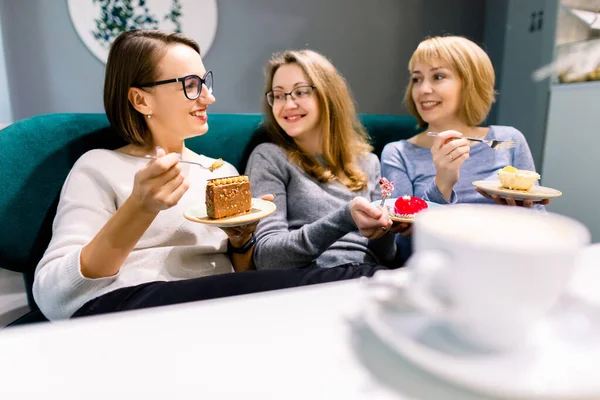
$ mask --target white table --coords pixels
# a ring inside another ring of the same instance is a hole
[[[372,399],[469,400],[483,397],[446,383],[411,365],[380,342],[359,320],[363,295],[358,280],[338,283],[110,315],[0,331],[0,399],[42,398],[55,399],[222,399]],[[588,252],[589,261],[574,281],[582,293],[600,301],[596,287],[600,284],[600,268],[591,268],[600,261],[600,245]]]

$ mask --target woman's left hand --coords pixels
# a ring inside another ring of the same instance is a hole
[[[412,235],[413,229],[413,225],[412,223],[400,222],[394,222],[390,230],[390,233],[394,234],[398,233],[404,237],[408,237]]]
[[[551,200],[547,199],[539,201],[534,201],[530,199],[518,200],[512,197],[501,197],[495,193],[491,195],[482,190],[478,188],[476,190],[483,196],[488,199],[493,200],[495,204],[504,205],[515,206],[519,206],[528,208],[532,208],[535,204],[545,205],[549,204]]]
[[[227,235],[232,246],[238,248],[244,246],[251,238],[256,229],[257,225],[259,221],[256,221],[245,225],[234,227],[220,227]],[[269,201],[273,202],[274,198],[273,194],[268,194],[261,197],[262,200]]]
[[[390,219],[386,210],[372,204],[366,199],[366,198],[358,196],[351,201],[350,208],[352,217],[359,230],[363,236],[371,240],[380,238],[386,234],[392,226],[392,222]]]

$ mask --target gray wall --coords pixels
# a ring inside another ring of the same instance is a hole
[[[2,129],[2,125],[12,122],[12,113],[9,98],[8,85],[7,81],[6,66],[4,58],[4,52],[2,35],[1,22],[0,20],[0,129]]]
[[[213,112],[259,112],[263,81],[262,68],[272,52],[290,48],[311,48],[326,54],[349,80],[362,113],[404,114],[401,102],[403,89],[408,78],[406,68],[410,55],[419,41],[426,35],[445,33],[461,34],[481,42],[483,34],[484,1],[479,0],[328,0],[218,0],[219,24],[215,40],[204,61],[207,67],[215,72],[217,103],[211,108]],[[91,54],[77,36],[69,17],[66,0],[0,0],[0,12],[14,120],[43,113],[62,112],[102,112],[102,88],[104,65]]]
[[[600,159],[598,155],[598,137],[600,122],[600,82],[589,82],[560,85],[556,85],[552,88],[550,100],[549,115],[542,180],[543,185],[559,189],[563,192],[563,196],[552,201],[547,210],[578,219],[587,226],[591,233],[593,242],[600,242],[600,212],[598,212],[598,200],[600,196],[600,180],[597,175],[600,170]]]
[[[25,287],[22,275],[6,270],[0,269],[0,328],[23,315],[28,311],[27,301],[25,293]],[[9,94],[7,84],[7,77],[4,58],[1,23],[0,21],[0,131],[4,124],[12,122],[12,114],[9,99]]]
[[[550,81],[536,82],[532,81],[532,74],[536,69],[548,64],[553,60],[555,41],[556,22],[558,10],[558,0],[486,0],[486,9],[484,41],[497,73],[497,88],[499,93],[488,122],[495,124],[515,126],[526,136],[533,155],[536,167],[541,171],[550,85]],[[544,13],[542,29],[530,33],[531,13],[540,11]]]

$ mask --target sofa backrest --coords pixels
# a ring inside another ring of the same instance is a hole
[[[265,132],[261,126],[262,114],[210,114],[209,119],[209,132],[205,135],[186,140],[186,144],[190,149],[214,158],[222,158],[236,166],[239,172],[243,173],[251,151],[260,143],[268,140]],[[379,157],[384,146],[388,143],[413,136],[417,131],[416,125],[417,121],[410,116],[381,115],[371,114],[361,114],[360,119],[371,137],[375,155]]]
[[[26,273],[26,280],[30,285],[34,269],[46,248],[51,236],[51,226],[62,185],[74,163],[86,151],[96,148],[115,149],[124,144],[111,128],[105,114],[48,114],[21,120],[0,131],[0,164],[3,169],[0,179],[0,219],[2,226],[0,233],[0,268]],[[231,162],[242,173],[252,149],[259,143],[266,140],[266,136],[260,126],[261,114],[211,114],[209,118],[210,129],[208,134],[188,140],[186,145],[194,151]],[[416,122],[412,117],[384,115],[361,115],[362,120],[373,139],[375,152],[379,155],[384,145],[389,142],[409,137],[415,133]]]

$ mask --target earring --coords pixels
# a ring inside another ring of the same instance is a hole
[[[153,116],[150,114],[146,115],[147,118],[149,119]]]

